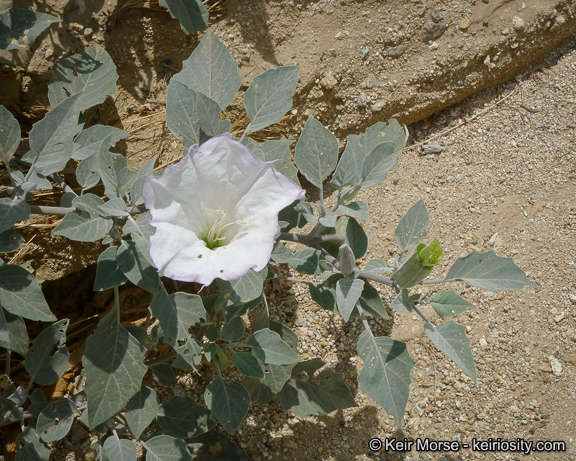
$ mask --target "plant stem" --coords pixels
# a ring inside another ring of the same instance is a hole
[[[359,313],[360,318],[366,331],[369,331],[372,336],[373,336],[373,334],[366,318],[363,310],[359,301],[356,303],[356,307]]]
[[[143,361],[145,366],[150,367],[154,365],[167,362],[172,359],[177,357],[177,353],[174,349],[166,354],[147,360]]]
[[[309,238],[316,238],[325,228],[326,227],[319,222],[315,224],[315,225],[311,232],[308,234]],[[337,202],[329,211],[329,213],[332,212],[336,212],[338,209],[340,205],[340,197]],[[344,242],[343,238],[340,243],[344,243]],[[320,198],[322,202],[322,194],[320,197]],[[321,190],[320,188],[321,192],[322,193],[322,188]],[[331,235],[333,234],[328,234]],[[324,236],[319,236],[322,237]]]
[[[300,283],[310,284],[314,282],[296,278],[277,275],[278,276],[274,277],[276,279],[285,280],[289,282]]]
[[[423,313],[413,304],[412,303],[412,308],[424,321],[426,323],[431,325],[431,323]]]
[[[62,178],[58,173],[55,173],[49,176],[66,192],[72,193],[76,196],[79,196],[78,195]]]
[[[10,373],[11,361],[11,350],[7,349],[6,350],[6,358],[5,371],[5,375],[9,377]]]
[[[48,214],[60,216],[64,216],[68,213],[77,209],[74,207],[57,207],[47,206],[29,205],[30,210],[34,214],[44,214],[42,215]]]
[[[298,242],[308,246],[312,246],[317,245],[321,243],[328,242],[332,242],[336,244],[340,244],[344,243],[344,239],[340,236],[336,234],[328,234],[317,236],[311,236],[311,234],[280,233],[278,239],[281,240]]]

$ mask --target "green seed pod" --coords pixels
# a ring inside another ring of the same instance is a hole
[[[442,259],[443,252],[437,239],[434,239],[431,244],[427,246],[423,244],[418,245],[416,249],[393,274],[392,277],[396,283],[401,288],[410,288],[416,285],[426,278],[432,270],[434,266],[440,263]]]

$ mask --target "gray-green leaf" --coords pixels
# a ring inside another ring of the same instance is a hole
[[[174,396],[161,405],[157,418],[158,422],[163,429],[177,437],[186,438],[191,438],[211,430],[215,426],[210,410],[198,404],[191,397]]]
[[[129,134],[118,128],[111,126],[97,124],[86,129],[79,133],[77,137],[74,140],[74,151],[72,158],[79,161],[87,158],[99,152],[101,141],[107,139],[109,143],[108,147],[112,146],[122,139],[129,137]]]
[[[429,337],[436,347],[443,352],[470,376],[476,384],[477,379],[473,356],[470,347],[470,341],[466,334],[466,327],[458,324],[451,320],[450,321],[440,324],[435,327],[427,322],[424,326]]]
[[[374,259],[368,262],[367,262],[363,269],[363,271],[372,273],[379,274],[385,273],[393,271],[393,268],[389,267],[385,261],[381,259]]]
[[[511,291],[521,289],[526,285],[537,287],[535,283],[527,280],[526,275],[519,267],[514,264],[512,258],[501,257],[497,256],[493,250],[487,252],[481,253],[474,251],[468,255],[457,259],[452,266],[444,280],[456,279],[465,281],[476,287],[492,291],[501,290]]]
[[[204,396],[206,404],[213,414],[229,433],[233,433],[242,422],[249,408],[250,402],[250,395],[246,389],[241,383],[233,381],[226,382],[222,378],[218,376],[207,386]]]
[[[108,459],[116,461],[137,461],[136,445],[131,440],[125,439],[120,439],[114,435],[107,438],[103,445],[103,454],[108,457]]]
[[[289,261],[289,265],[294,269],[301,273],[311,275],[320,274],[322,271],[320,267],[320,251],[313,248],[306,248],[296,252]]]
[[[6,312],[1,308],[4,325],[9,339],[5,341],[0,341],[0,347],[11,350],[24,357],[28,349],[29,341],[26,325],[22,317]]]
[[[288,365],[296,363],[301,360],[298,354],[293,351],[287,343],[282,340],[279,334],[269,329],[262,329],[253,334],[248,341],[248,345],[252,346],[252,352],[255,357],[268,364],[275,365]]]
[[[295,148],[295,154],[294,158],[296,165],[301,173],[305,176],[307,180],[318,188],[322,188],[322,183],[334,169],[338,160],[338,141],[334,135],[317,120],[313,117],[309,117],[300,136]]]
[[[348,136],[346,147],[341,157],[331,182],[334,187],[339,190],[348,185],[362,184],[362,188],[384,181],[388,172],[396,166],[397,158],[396,152],[400,151],[404,142],[404,135],[401,127],[394,119],[387,125],[381,121],[366,130],[365,134]],[[402,131],[402,137],[398,136]]]
[[[9,173],[10,169],[9,163],[20,142],[20,138],[21,136],[19,123],[14,117],[4,106],[0,106],[0,153]]]
[[[433,307],[434,309],[441,317],[454,316],[475,306],[463,298],[452,290],[442,290],[430,298],[429,302]]]
[[[35,123],[30,133],[30,153],[26,155],[32,163],[36,157],[35,169],[41,174],[45,176],[61,171],[73,154],[73,138],[78,129],[78,118],[81,108],[81,92],[67,98],[50,110],[43,119]]]
[[[51,106],[55,107],[69,97],[78,94],[80,94],[79,109],[83,110],[104,102],[106,96],[117,92],[116,83],[118,76],[115,65],[107,51],[97,44],[82,53],[60,60],[53,72],[54,76],[48,85],[48,96]]]
[[[412,303],[411,303],[408,289],[403,288],[396,297],[390,304],[390,308],[400,312],[405,312],[407,313],[412,312]]]
[[[112,219],[105,219],[100,217],[99,207],[105,203],[101,198],[93,194],[86,194],[73,199],[73,204],[76,210],[69,212],[53,231],[53,235],[60,235],[76,241],[91,242],[98,240],[108,233],[112,226]]]
[[[117,257],[118,265],[123,274],[134,284],[152,293],[158,293],[160,280],[159,275],[157,270],[141,252],[135,241],[123,240],[118,248]]]
[[[264,271],[256,272],[250,269],[241,279],[234,281],[223,281],[219,279],[217,280],[220,290],[219,299],[217,303],[225,302],[229,304],[240,305],[248,302],[259,297],[262,294],[263,284],[267,269],[262,270]]]
[[[142,386],[140,391],[135,394],[128,402],[126,406],[126,421],[134,438],[139,439],[142,433],[154,419],[157,415],[159,410],[159,398],[155,391],[146,386]]]
[[[291,95],[295,88],[298,80],[299,70],[297,67],[287,66],[268,70],[262,74],[254,78],[252,83],[244,95],[244,101],[247,114],[250,120],[246,133],[254,132],[280,121],[288,110],[292,107],[293,101]]]
[[[357,201],[351,203],[347,205],[340,205],[339,210],[345,215],[358,219],[366,221],[369,217],[369,211],[368,207],[365,202],[361,201]]]
[[[145,442],[141,442],[147,451],[146,456],[146,461],[192,461],[192,457],[187,447],[185,442],[181,439],[166,435],[159,435],[150,439]]]
[[[191,360],[193,356],[201,353],[202,349],[188,333],[190,327],[203,320],[207,320],[208,316],[204,307],[200,296],[180,292],[170,295],[165,292],[165,290],[161,290],[151,303],[150,308],[151,312],[159,321],[164,333],[164,340],[174,348],[188,363],[192,364]]]
[[[171,82],[177,81],[196,91],[201,92],[215,101],[223,109],[232,103],[243,79],[238,73],[238,64],[231,56],[227,48],[223,45],[212,31],[208,29],[207,33],[188,59],[182,63],[182,71],[172,77]]]
[[[53,321],[57,318],[52,314],[48,305],[46,302],[40,286],[34,276],[21,266],[13,265],[4,265],[0,267],[0,305],[10,313],[21,316],[30,320],[45,321]]]
[[[49,461],[52,450],[45,444],[39,440],[38,435],[32,426],[26,426],[22,432],[16,437],[16,461]]]
[[[363,392],[367,394],[383,406],[386,412],[394,417],[397,426],[402,427],[402,421],[409,396],[409,391],[411,379],[410,373],[414,365],[405,343],[386,337],[374,337],[370,331],[364,331],[359,338],[357,348],[360,356],[364,362],[364,366],[358,377],[358,381]]]
[[[286,176],[299,185],[298,174],[298,170],[294,165],[292,161],[292,154],[289,146],[294,142],[283,137],[278,140],[269,140],[260,145],[255,150],[251,144],[246,144],[260,159],[267,162],[274,161],[274,168],[278,171]],[[250,138],[246,136],[245,141]]]
[[[329,413],[336,410],[358,406],[357,405],[341,375],[331,370],[325,370],[321,372],[313,380],[312,375],[325,363],[320,359],[312,359],[294,366],[292,377],[282,389],[278,396],[279,401],[284,411],[293,411],[297,416],[304,418],[309,415],[316,415]],[[307,379],[302,378],[302,371],[306,371]]]
[[[416,204],[412,206],[400,221],[395,231],[395,238],[402,252],[409,248],[417,245],[423,241],[426,237],[427,230],[429,223],[429,215],[424,201],[421,198]]]
[[[182,30],[187,34],[206,29],[208,22],[208,11],[206,6],[199,0],[159,0],[159,5],[167,8],[173,18],[178,19]]]
[[[356,279],[350,280],[344,278],[337,280],[335,292],[336,303],[340,313],[346,322],[348,321],[362,293],[364,285],[364,281],[360,279]]]
[[[10,8],[9,10],[0,14],[0,50],[25,50],[29,48],[38,36],[42,32],[53,23],[61,22],[59,19],[51,15],[27,9]]]
[[[65,345],[66,335],[66,330],[69,323],[69,319],[65,319],[51,325],[43,330],[36,338],[25,356],[25,368],[32,376],[32,380],[41,385],[46,386],[54,383],[67,371],[69,354]],[[56,351],[52,354],[53,346],[57,344]]]
[[[90,428],[94,428],[120,411],[127,403],[141,388],[141,382],[148,368],[142,363],[145,351],[135,338],[120,324],[118,307],[114,306],[108,315],[103,318],[93,335],[87,339],[87,345],[83,360],[86,379],[85,389],[89,406],[88,421]]]
[[[259,364],[257,359],[251,354],[246,352],[233,352],[233,359],[236,366],[239,372],[246,376],[256,378],[263,378],[264,374]]]
[[[27,219],[32,215],[29,207],[25,201],[18,199],[14,200],[10,198],[2,198],[0,201],[0,232],[7,230],[12,228],[16,222]]]
[[[61,439],[67,435],[71,428],[74,421],[74,415],[77,410],[76,405],[69,398],[60,398],[47,404],[39,415],[37,420],[36,429],[39,435],[40,439],[47,443],[50,443]]]
[[[113,246],[108,248],[98,256],[96,275],[94,285],[94,291],[101,291],[121,285],[127,281],[127,277],[123,274],[118,265],[117,256],[118,247]]]

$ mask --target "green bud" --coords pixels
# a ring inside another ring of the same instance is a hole
[[[354,272],[356,261],[352,250],[348,244],[344,243],[339,248],[339,252],[340,270],[346,278],[351,278]]]

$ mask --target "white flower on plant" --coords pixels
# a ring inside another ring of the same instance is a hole
[[[229,281],[239,279],[251,269],[258,271],[263,269],[269,261],[274,244],[274,237],[279,232],[278,213],[295,200],[304,196],[304,191],[291,180],[273,168],[273,162],[263,162],[245,146],[233,140],[228,133],[211,138],[198,148],[191,147],[187,155],[177,164],[168,167],[160,178],[149,177],[145,182],[143,192],[145,203],[151,214],[150,224],[157,228],[150,240],[150,255],[161,274],[173,279],[209,285],[216,278]]]

